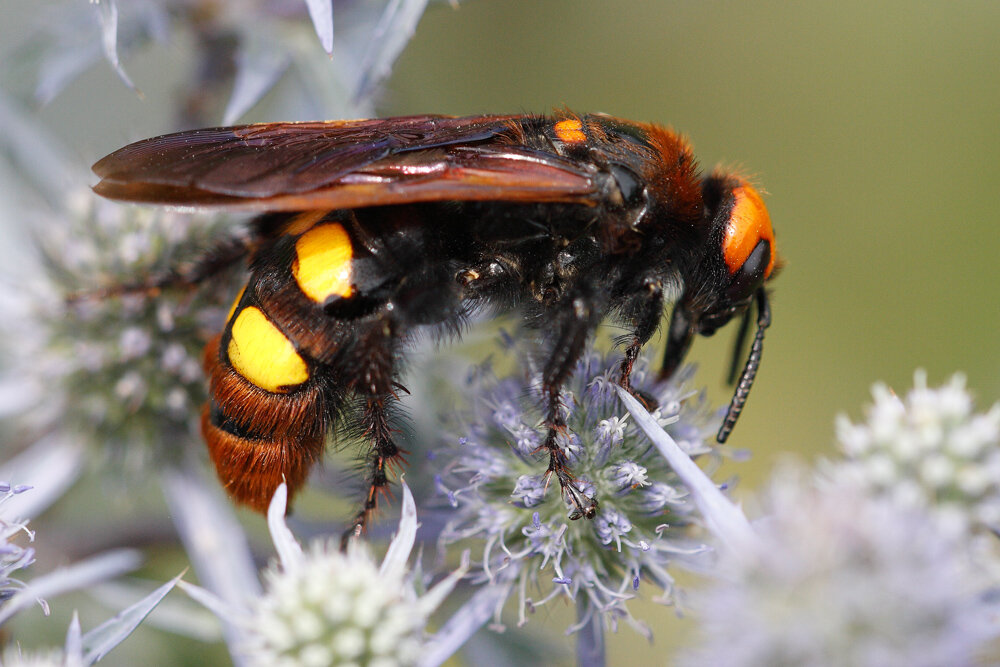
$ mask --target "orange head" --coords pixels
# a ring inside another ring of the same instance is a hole
[[[702,186],[703,210],[702,228],[708,236],[704,252],[683,270],[684,291],[673,312],[662,371],[663,376],[671,376],[686,354],[695,334],[711,335],[735,316],[742,315],[743,325],[736,344],[729,380],[734,382],[743,344],[751,319],[751,303],[757,302],[757,331],[728,414],[718,435],[719,442],[724,442],[741,411],[760,362],[764,330],[770,325],[770,309],[764,283],[775,275],[778,264],[774,234],[768,211],[757,190],[742,178],[716,172],[703,180]]]

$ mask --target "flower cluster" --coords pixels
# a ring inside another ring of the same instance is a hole
[[[148,0],[140,3],[103,0],[87,3],[65,0],[37,10],[37,26],[7,48],[22,67],[33,66],[39,74],[33,97],[40,104],[50,103],[79,75],[103,59],[129,88],[138,90],[150,85],[148,81],[133,82],[125,66],[132,56],[164,44],[189,43],[200,66],[192,68],[192,75],[177,85],[173,97],[183,124],[218,122],[221,103],[225,101],[224,124],[231,124],[259,103],[280,82],[283,94],[270,96],[278,117],[356,117],[371,116],[373,97],[394,62],[411,37],[428,1],[424,0],[382,0],[334,3],[329,0],[276,0],[248,3],[221,3],[214,0]]]
[[[976,415],[972,398],[965,388],[965,379],[960,375],[954,376],[948,384],[936,389],[927,387],[926,373],[918,371],[915,376],[915,387],[902,400],[883,384],[873,387],[874,404],[867,410],[867,422],[853,424],[843,415],[837,421],[838,442],[847,460],[834,465],[835,473],[845,475],[859,482],[867,492],[889,496],[904,506],[934,508],[935,513],[958,525],[986,527],[992,531],[1000,530],[1000,402],[985,413]]]
[[[274,566],[265,573],[266,595],[258,600],[253,626],[260,630],[260,644],[251,655],[259,665],[320,665],[353,663],[360,665],[411,665],[417,656],[426,619],[413,613],[412,605],[404,604],[405,585],[401,578],[387,580],[368,554],[358,547],[342,554],[332,542],[317,541],[313,543],[299,567],[286,570]]]
[[[24,533],[30,541],[34,539],[34,533],[27,528],[27,521],[9,517],[0,517],[0,537],[3,541],[0,551],[0,606],[22,588],[24,583],[13,577],[13,573],[30,565],[34,560],[34,548],[21,546],[16,540],[17,536]],[[14,496],[30,489],[30,486],[12,486],[7,483],[0,483],[0,505]]]
[[[175,289],[168,294],[136,292],[118,296],[106,296],[100,290],[170,275],[170,269],[196,256],[212,239],[212,227],[189,216],[116,205],[85,196],[70,201],[72,224],[49,228],[39,239],[48,281],[21,306],[26,316],[7,321],[8,337],[19,349],[10,376],[36,393],[34,418],[44,426],[52,423],[114,453],[140,457],[177,451],[178,436],[190,432],[206,394],[200,361],[201,351],[211,332],[220,328],[227,301],[235,291],[222,288],[198,295]]]
[[[417,529],[416,508],[409,490],[404,483],[402,515],[398,531],[381,566],[374,562],[364,543],[352,542],[344,553],[331,541],[316,540],[305,553],[283,523],[287,491],[283,484],[276,493],[269,512],[268,521],[280,558],[265,574],[265,593],[254,601],[247,626],[250,638],[245,649],[253,664],[276,666],[364,665],[370,667],[412,666],[420,658],[427,619],[466,571],[464,567],[445,578],[422,596],[418,596],[407,564]]]
[[[873,389],[875,400],[863,425],[839,418],[838,435],[846,459],[827,463],[818,472],[789,467],[777,471],[763,502],[767,519],[755,523],[758,545],[747,550],[721,550],[715,584],[690,596],[691,605],[700,615],[701,642],[685,654],[681,664],[750,667],[780,664],[835,664],[894,666],[975,665],[1000,634],[996,589],[995,534],[969,533],[970,525],[996,526],[1000,462],[997,452],[1000,404],[985,414],[976,414],[961,375],[939,389],[928,389],[924,373],[916,373],[916,387],[902,400],[881,384]]]
[[[519,598],[518,623],[526,622],[526,612],[559,596],[577,600],[581,615],[571,632],[596,619],[613,628],[622,617],[646,635],[649,629],[629,615],[626,604],[646,581],[661,590],[657,601],[676,604],[674,579],[666,569],[671,560],[690,558],[702,551],[702,545],[689,535],[694,508],[685,486],[628,416],[614,390],[620,362],[591,351],[582,358],[560,396],[567,428],[559,437],[580,495],[597,499],[600,508],[593,520],[573,519],[577,508],[561,495],[557,481],[545,477],[545,461],[539,450],[545,431],[540,375],[529,360],[522,364],[530,376],[499,378],[486,366],[471,374],[465,392],[472,397],[472,408],[459,419],[442,459],[450,461],[436,483],[456,512],[440,537],[443,545],[471,539],[484,541],[478,581],[504,585]],[[689,367],[668,383],[657,382],[645,359],[638,360],[632,374],[632,386],[655,407],[653,417],[694,457],[714,452],[715,413],[707,408],[703,394],[687,388],[692,373]],[[529,589],[541,591],[541,598],[529,599]]]
[[[340,553],[333,544],[315,543],[302,567],[290,573],[271,568],[265,575],[269,595],[260,599],[255,613],[262,636],[261,649],[253,654],[261,665],[281,665],[283,660],[290,664],[323,665],[352,661],[361,664],[371,664],[378,660],[391,664],[404,664],[402,658],[413,656],[419,644],[414,632],[421,628],[405,607],[392,604],[391,586],[400,582],[381,582],[377,568],[369,558]]]
[[[804,470],[780,468],[765,500],[767,519],[755,524],[761,547],[739,551],[723,549],[716,574],[717,582],[706,590],[689,593],[691,607],[698,613],[701,643],[686,653],[681,665],[716,665],[724,667],[762,667],[774,665],[871,665],[899,667],[976,664],[975,659],[997,635],[995,595],[988,594],[989,581],[970,555],[961,533],[944,533],[929,513],[866,494],[864,487],[846,478],[821,482]]]
[[[65,667],[68,663],[64,651],[56,648],[50,648],[31,651],[24,651],[19,645],[14,644],[6,646],[0,655],[0,663],[7,667]]]

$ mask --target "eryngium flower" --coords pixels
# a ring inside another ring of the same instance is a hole
[[[333,540],[316,540],[305,553],[284,524],[287,490],[283,484],[276,493],[268,513],[268,522],[280,559],[265,572],[265,593],[254,601],[246,625],[251,637],[247,652],[253,664],[270,667],[303,667],[337,665],[364,667],[395,667],[415,664],[421,656],[426,621],[464,574],[467,563],[418,596],[413,575],[407,564],[417,531],[416,508],[411,494],[404,482],[401,521],[381,566],[374,561],[365,543],[354,539],[344,553]]]
[[[111,446],[111,452],[142,458],[152,453],[179,453],[178,438],[192,431],[206,394],[200,359],[205,340],[220,327],[233,290],[226,289],[226,279],[212,280],[213,289],[198,291],[178,289],[128,293],[122,296],[104,294],[102,290],[161,278],[211,245],[213,227],[198,219],[174,213],[96,201],[89,192],[71,200],[66,221],[49,225],[38,239],[44,262],[45,280],[22,304],[23,316],[4,325],[18,353],[8,374],[25,391],[37,391],[35,417],[42,429],[57,427],[102,447]]]
[[[3,541],[0,545],[0,607],[18,591],[24,586],[23,582],[13,577],[13,573],[30,565],[34,562],[34,548],[21,546],[17,541],[20,534],[26,535],[29,541],[33,541],[34,533],[26,527],[29,522],[14,517],[0,516],[0,537]],[[10,498],[31,488],[27,486],[11,486],[8,482],[0,483],[0,505]]]
[[[867,409],[867,422],[853,425],[843,414],[837,421],[838,440],[847,460],[832,467],[833,474],[843,474],[857,481],[869,492],[890,497],[905,506],[932,507],[939,517],[966,527],[984,526],[993,531],[1000,529],[1000,402],[985,413],[975,413],[973,400],[965,387],[965,377],[956,374],[948,384],[936,389],[928,388],[925,372],[915,373],[915,386],[902,400],[883,384],[873,386],[874,404]]]
[[[702,641],[685,655],[680,665],[724,667],[772,667],[776,665],[848,665],[862,667],[912,667],[965,666],[977,664],[975,658],[997,634],[995,596],[986,592],[990,582],[974,562],[960,532],[945,532],[929,513],[865,494],[865,488],[843,477],[834,483],[818,482],[796,469],[779,469],[766,500],[767,518],[754,524],[762,547],[743,551],[720,551],[716,583],[704,591],[688,590],[690,605],[699,616]]]
[[[462,390],[473,402],[447,445],[449,451],[434,460],[451,460],[436,482],[457,512],[441,535],[442,546],[471,538],[482,542],[478,583],[501,583],[518,596],[518,624],[526,622],[526,612],[557,597],[584,600],[578,622],[568,630],[578,630],[599,614],[606,627],[613,628],[621,617],[648,636],[649,629],[630,615],[625,602],[638,594],[644,582],[660,589],[657,601],[666,604],[676,603],[674,579],[666,568],[672,560],[689,558],[703,549],[689,534],[694,508],[687,491],[644,434],[631,421],[614,391],[620,360],[591,351],[584,354],[561,395],[567,427],[560,439],[580,493],[599,500],[599,511],[593,519],[570,520],[576,508],[561,496],[557,480],[545,478],[546,457],[538,451],[546,432],[540,375],[529,359],[522,362],[530,377],[497,377],[488,366],[475,370]],[[703,394],[688,388],[693,370],[685,368],[670,383],[657,382],[644,357],[635,364],[631,383],[655,408],[653,415],[692,457],[714,453],[715,412],[707,409]]]
[[[334,541],[313,543],[306,553],[300,566],[292,569],[270,568],[265,574],[266,593],[256,605],[254,626],[262,639],[254,654],[255,665],[325,665],[354,663],[360,665],[412,665],[418,654],[427,617],[414,613],[414,604],[407,604],[403,598],[405,588],[403,579],[387,579],[381,576],[377,565],[362,547],[341,553]]]
[[[18,644],[11,644],[4,648],[0,656],[0,663],[6,667],[67,667],[66,657],[62,650],[53,648],[30,651],[23,651]]]

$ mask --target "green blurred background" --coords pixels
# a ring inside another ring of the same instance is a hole
[[[433,5],[395,68],[380,110],[383,115],[422,113],[542,112],[561,106],[671,125],[689,137],[703,166],[738,166],[764,188],[786,268],[773,284],[774,323],[766,340],[763,365],[747,408],[730,443],[753,452],[752,462],[738,466],[744,490],[762,482],[777,459],[790,452],[810,458],[833,452],[833,418],[840,411],[859,418],[871,384],[879,379],[904,393],[916,368],[926,368],[933,385],[962,370],[984,407],[1000,398],[1000,361],[996,352],[1000,310],[993,300],[1000,272],[997,183],[1000,179],[1000,2],[864,2],[752,3],[579,0],[473,0],[459,6]],[[39,114],[58,126],[84,161],[90,162],[128,141],[171,130],[167,101],[187,61],[185,44],[171,44],[125,62],[130,75],[145,94],[141,100],[123,87],[107,67],[85,75]],[[718,403],[729,399],[722,381],[733,332],[726,330],[713,339],[697,341],[691,354]],[[657,644],[649,647],[627,628],[611,639],[612,664],[642,659],[660,665],[673,639],[658,627]],[[673,610],[643,607],[638,613],[689,633],[691,627],[669,623]],[[19,30],[15,16],[0,33]]]
[[[740,475],[752,487],[785,451],[812,457],[831,450],[833,417],[840,411],[859,417],[872,383],[880,379],[902,393],[911,385],[914,368],[926,368],[934,384],[961,370],[984,405],[1000,398],[1000,308],[993,299],[1000,273],[1000,3],[829,2],[825,3],[616,2],[476,0],[451,11],[444,7],[428,13],[397,67],[386,98],[386,113],[541,111],[560,105],[671,125],[689,138],[703,166],[737,166],[763,186],[786,267],[773,284],[774,323],[766,339],[762,371],[731,443],[753,450],[753,460]],[[731,329],[696,342],[691,355],[719,402],[729,398],[722,381],[733,335]]]

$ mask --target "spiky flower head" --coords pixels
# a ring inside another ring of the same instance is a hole
[[[834,473],[852,477],[868,492],[888,496],[906,506],[934,508],[935,514],[959,526],[1000,529],[1000,402],[985,413],[974,413],[974,400],[965,387],[965,378],[958,374],[940,388],[928,388],[926,374],[919,370],[915,375],[915,387],[902,399],[881,383],[872,388],[874,403],[868,408],[866,423],[854,424],[844,415],[837,420],[837,437],[846,460],[833,466]]]
[[[438,487],[457,511],[441,535],[442,545],[473,539],[482,541],[479,583],[507,582],[519,599],[518,622],[525,623],[527,611],[558,597],[576,599],[582,612],[571,631],[593,621],[595,613],[608,628],[623,618],[646,635],[649,629],[629,615],[626,603],[647,585],[659,588],[657,601],[668,604],[677,602],[668,563],[700,553],[703,546],[689,534],[694,507],[684,486],[625,411],[615,391],[620,359],[587,351],[560,395],[567,429],[559,438],[579,492],[600,502],[595,518],[572,520],[577,508],[560,494],[558,481],[545,478],[546,462],[539,450],[546,433],[540,372],[517,342],[507,339],[509,351],[520,352],[527,374],[498,378],[488,365],[475,370],[462,390],[473,402],[467,413],[456,421],[455,434],[446,445],[451,462],[438,478]],[[633,387],[655,407],[653,415],[692,457],[714,453],[715,412],[708,409],[703,394],[689,388],[692,369],[684,369],[670,383],[658,382],[644,357],[636,362],[631,378]]]
[[[0,663],[6,667],[67,667],[66,657],[62,650],[54,648],[28,651],[23,651],[19,645],[14,644],[6,647],[0,655]]]
[[[307,552],[300,567],[290,570],[271,568],[265,574],[266,593],[256,607],[256,625],[260,632],[261,644],[253,655],[256,663],[262,665],[322,665],[354,663],[360,665],[411,665],[417,655],[426,618],[413,612],[413,600],[406,597],[406,587],[402,578],[382,578],[378,567],[364,549],[355,548],[344,554],[332,542],[315,542]]]
[[[426,5],[426,0],[372,0],[364,2],[332,2],[328,0],[273,0],[265,2],[219,2],[215,0],[146,0],[142,2],[93,1],[86,3],[65,0],[56,4],[56,11],[37,10],[36,27],[14,37],[5,52],[24,69],[38,69],[38,80],[34,95],[36,103],[47,104],[80,75],[103,58],[129,89],[149,89],[150,81],[132,80],[128,72],[131,57],[158,44],[184,42],[193,45],[189,56],[194,59],[191,75],[171,84],[177,112],[188,124],[220,121],[217,115],[226,101],[222,124],[232,124],[257,104],[280,82],[282,93],[262,100],[278,118],[313,117],[319,112],[329,118],[371,116],[374,95],[413,33]]]
[[[23,582],[11,576],[18,570],[25,568],[34,562],[35,549],[20,544],[19,536],[25,536],[28,541],[33,541],[34,533],[28,529],[26,520],[0,514],[0,536],[2,540],[0,547],[0,606],[24,586]],[[30,489],[27,485],[13,486],[7,483],[0,483],[0,507],[6,501],[14,496]]]
[[[331,541],[314,541],[304,553],[284,525],[285,487],[279,489],[269,511],[269,523],[281,560],[265,572],[265,593],[254,602],[247,628],[252,634],[247,652],[254,664],[271,667],[305,667],[329,665],[355,665],[359,667],[389,667],[415,664],[420,656],[427,620],[465,571],[464,567],[447,577],[422,596],[418,595],[407,563],[416,533],[416,511],[412,496],[404,483],[403,514],[398,531],[381,566],[374,561],[365,544],[354,540],[344,553]]]
[[[701,641],[683,657],[682,666],[769,667],[776,665],[842,665],[901,667],[977,664],[975,658],[997,635],[995,595],[988,595],[989,580],[970,556],[960,534],[944,532],[929,513],[866,494],[864,487],[846,478],[821,482],[804,471],[787,467],[777,472],[765,501],[767,518],[755,524],[761,548],[720,551],[716,583],[703,591],[689,590],[690,605],[700,620]]]
[[[98,201],[88,191],[69,199],[69,218],[58,225],[48,225],[38,239],[45,275],[21,306],[25,316],[7,323],[9,339],[19,348],[8,375],[27,391],[35,391],[37,404],[30,416],[44,428],[53,424],[117,455],[128,455],[133,462],[177,453],[179,437],[192,432],[199,409],[205,398],[205,383],[200,363],[202,348],[211,333],[221,327],[227,301],[235,291],[225,289],[225,280],[216,280],[212,291],[161,290],[109,296],[101,291],[169,275],[170,270],[194,258],[210,244],[214,227],[203,220],[175,213]]]

